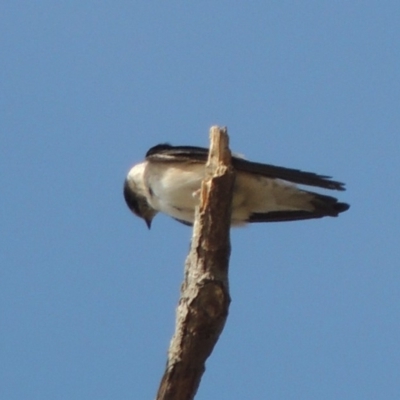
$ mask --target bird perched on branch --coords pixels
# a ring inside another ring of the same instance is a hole
[[[248,161],[233,155],[232,164],[236,173],[236,177],[233,191],[231,224],[236,226],[254,222],[274,222],[313,219],[329,216],[334,217],[349,209],[349,205],[341,202],[333,197],[298,188],[295,184],[311,186],[341,191],[345,190],[343,183],[331,180],[331,177],[303,171]],[[132,167],[124,182],[124,198],[131,211],[144,220],[149,228],[154,217],[158,212],[162,212],[187,225],[193,225],[195,209],[199,202],[199,190],[205,174],[205,167],[208,156],[208,149],[194,146],[172,146],[165,143],[151,148],[146,154],[145,161]]]

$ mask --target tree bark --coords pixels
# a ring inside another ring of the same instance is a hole
[[[235,176],[231,163],[231,154],[229,148],[229,140],[226,129],[214,126],[210,130],[210,149],[206,169],[206,176],[202,183],[200,191],[200,204],[196,211],[190,252],[185,262],[185,275],[178,307],[175,332],[170,345],[166,368],[157,395],[157,400],[189,400],[194,398],[205,370],[205,363],[212,351],[225,325],[230,302],[228,279],[228,271],[230,251],[230,224],[232,195]]]

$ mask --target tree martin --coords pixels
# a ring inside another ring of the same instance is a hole
[[[320,218],[328,216],[335,217],[349,209],[349,205],[329,196],[302,189],[296,186],[297,184],[341,191],[345,190],[343,183],[333,180],[328,176],[308,172],[249,161],[233,155],[232,165],[236,173],[232,202],[231,226],[237,226],[255,222],[277,222]],[[168,144],[160,144],[150,149],[146,154],[145,161],[132,167],[125,180],[123,189],[125,201],[132,212],[144,220],[149,228],[154,217],[158,212],[162,212],[187,225],[192,225],[194,221],[195,208],[199,203],[199,195],[201,183],[205,176],[205,168],[208,156],[208,149],[194,146],[172,146]]]

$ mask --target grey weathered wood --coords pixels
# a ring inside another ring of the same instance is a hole
[[[212,351],[223,329],[228,313],[230,301],[228,278],[228,271],[230,251],[230,224],[232,195],[235,176],[231,163],[231,154],[229,148],[229,140],[226,129],[214,126],[210,130],[210,150],[207,165],[207,177],[203,180],[200,192],[200,204],[196,212],[191,248],[185,264],[185,275],[178,307],[175,332],[170,345],[166,368],[157,395],[157,400],[186,400],[193,399],[200,383],[201,377],[205,370],[205,363]]]

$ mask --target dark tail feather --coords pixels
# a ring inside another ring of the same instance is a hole
[[[337,202],[339,201],[336,198],[329,196],[308,192],[315,197],[311,200],[311,204],[315,207],[314,213],[323,214],[320,216],[328,216],[337,217],[339,213],[343,212],[349,209],[350,206],[346,203]]]
[[[313,195],[311,203],[314,207],[313,211],[296,210],[276,211],[265,213],[255,213],[250,215],[247,222],[253,223],[258,222],[277,222],[301,220],[321,218],[327,216],[336,217],[341,213],[349,209],[351,205],[339,202],[336,198],[311,192],[307,192]]]

